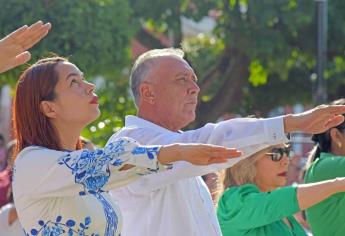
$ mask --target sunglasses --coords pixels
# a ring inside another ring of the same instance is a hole
[[[277,162],[281,161],[284,156],[285,153],[289,160],[291,160],[293,156],[293,152],[292,152],[290,147],[286,147],[284,148],[273,148],[271,152],[265,154],[269,156],[270,156],[272,161]]]

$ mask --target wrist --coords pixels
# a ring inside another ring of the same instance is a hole
[[[162,147],[158,156],[158,159],[161,164],[169,164],[173,162],[177,161],[181,159],[181,154],[179,144],[172,144],[163,146]]]
[[[284,132],[286,133],[290,133],[298,130],[298,120],[297,120],[298,118],[293,114],[289,114],[285,115],[283,119],[284,125]]]

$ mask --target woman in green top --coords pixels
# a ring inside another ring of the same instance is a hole
[[[306,233],[292,215],[298,212],[316,204],[335,193],[345,190],[345,178],[341,178],[310,184],[302,184],[298,186],[284,187],[286,183],[286,177],[290,156],[290,150],[287,145],[281,144],[261,151],[241,161],[237,164],[227,170],[224,182],[225,186],[230,187],[224,192],[219,201],[217,213],[222,232],[224,236],[256,235],[275,236],[305,236]]]
[[[305,182],[308,183],[341,177],[345,177],[345,121],[339,125],[325,132],[311,137],[316,144],[312,152],[310,153],[307,165],[307,171],[305,177]],[[345,217],[345,193],[339,193],[308,209],[306,212],[308,222],[315,236],[341,236],[345,235],[345,225],[344,221]],[[332,103],[334,104],[345,104],[345,99],[340,99]]]

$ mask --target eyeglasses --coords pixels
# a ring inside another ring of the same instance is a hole
[[[283,148],[273,148],[271,152],[265,154],[270,156],[272,161],[277,162],[279,162],[283,157],[285,153],[289,160],[291,160],[293,156],[293,152],[292,152],[290,147],[287,147]]]

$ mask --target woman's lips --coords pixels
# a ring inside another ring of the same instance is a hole
[[[98,97],[97,96],[93,96],[93,97],[89,103],[92,104],[98,104]]]
[[[287,176],[287,172],[282,172],[278,174],[278,176],[285,177]]]

